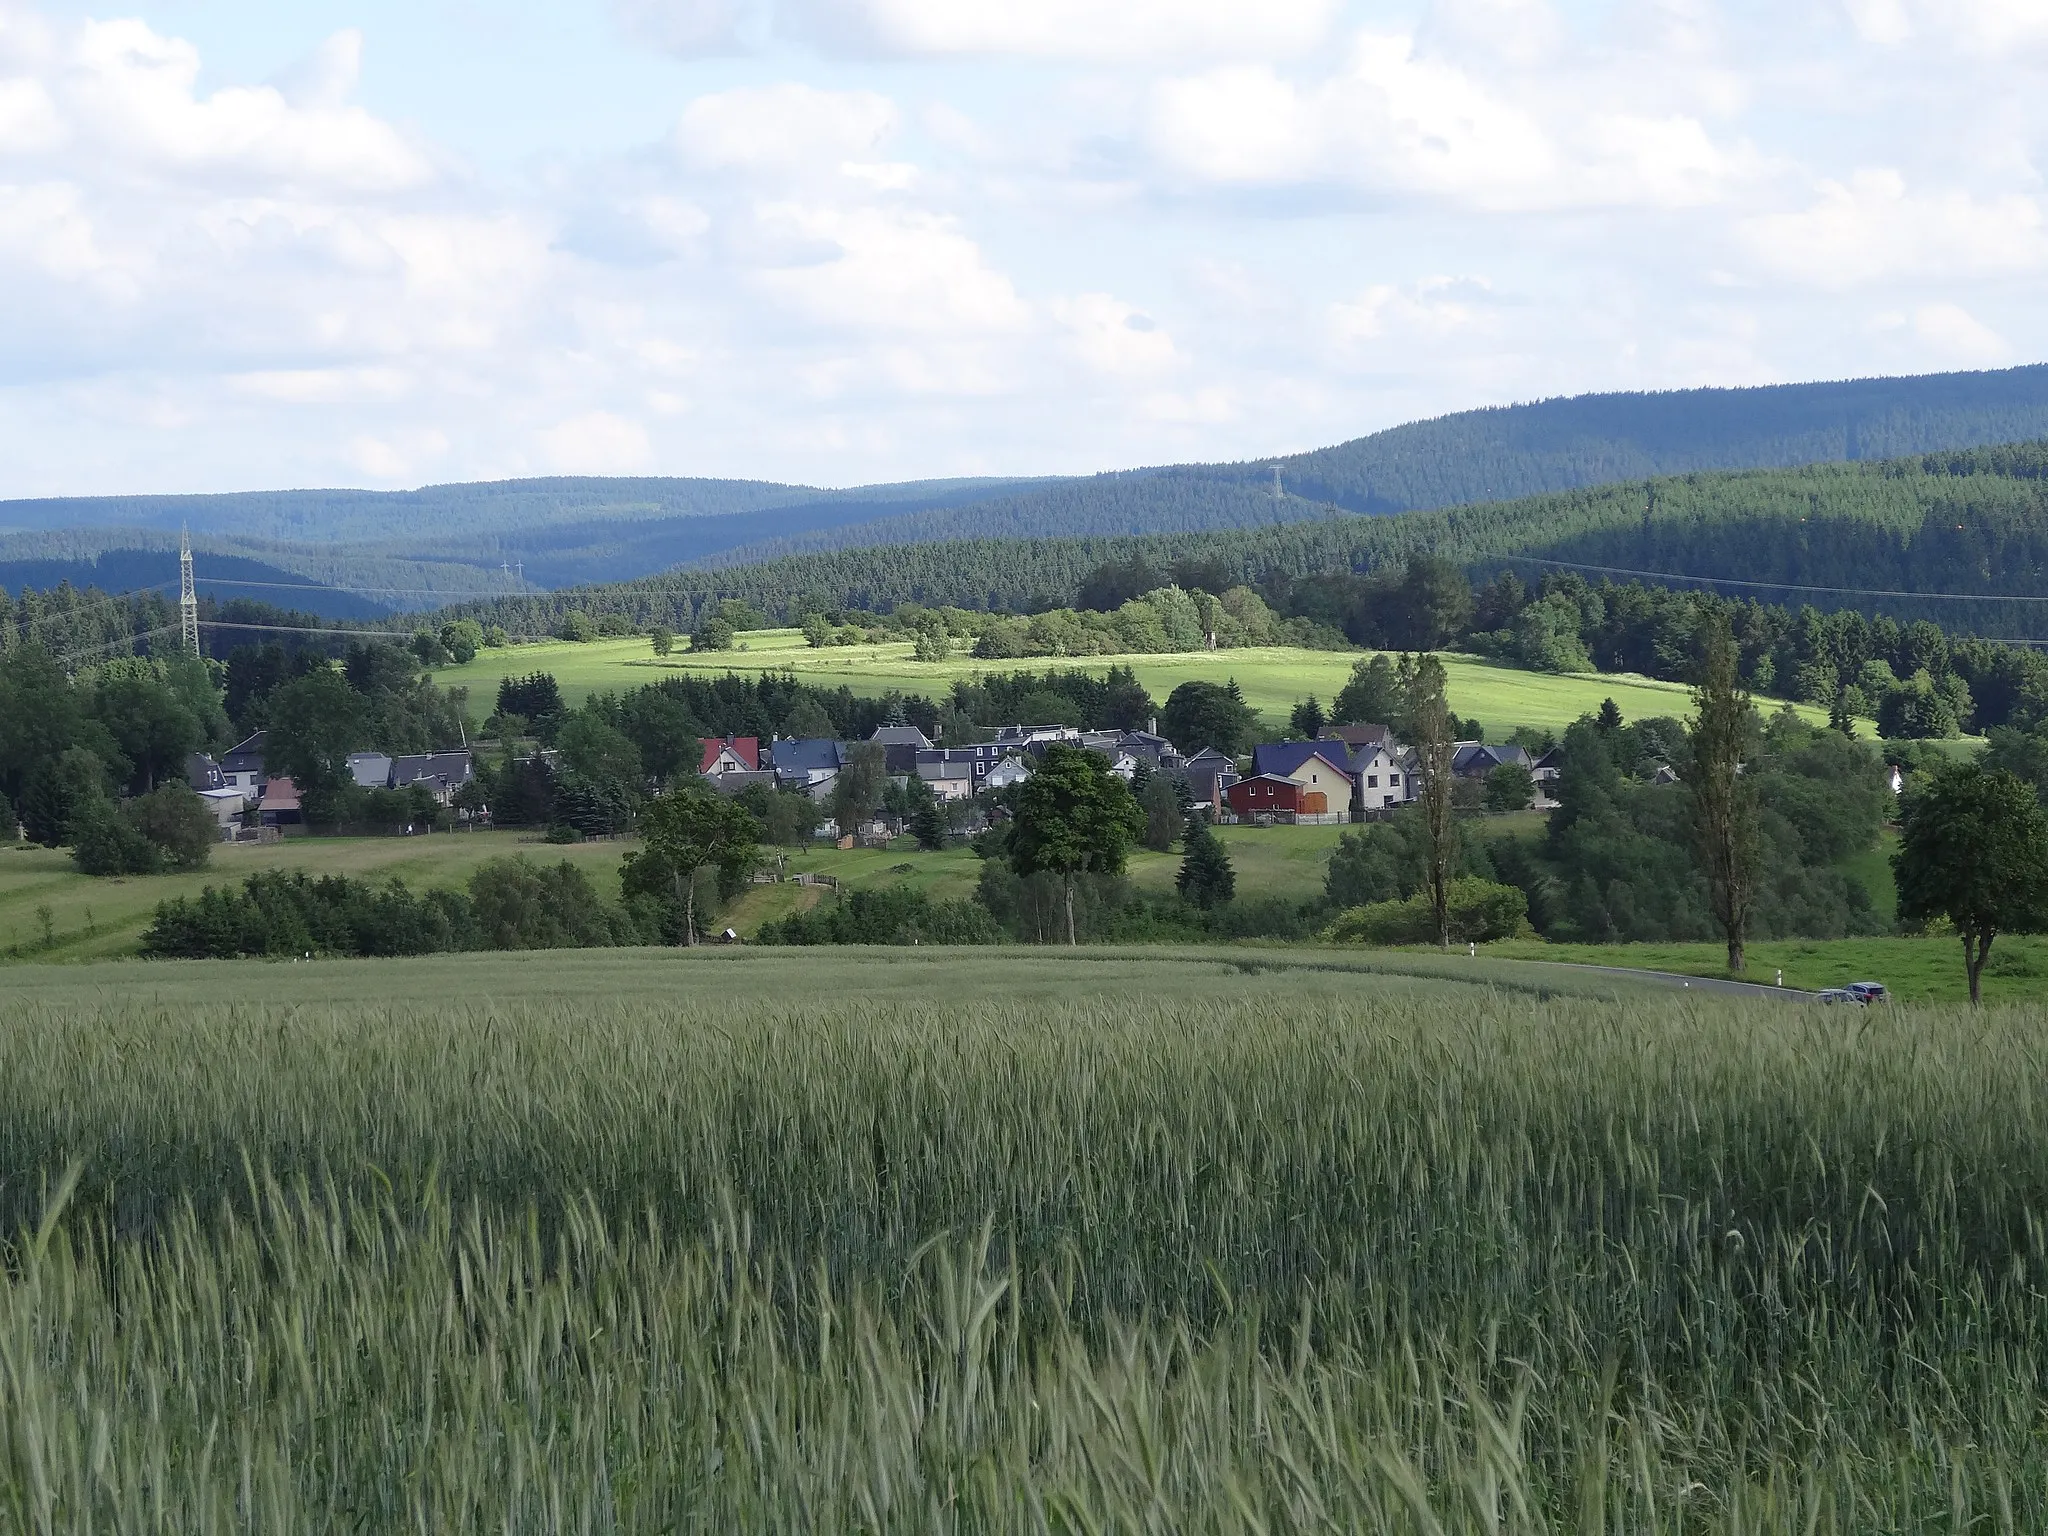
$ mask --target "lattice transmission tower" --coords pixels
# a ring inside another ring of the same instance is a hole
[[[180,569],[180,611],[181,645],[195,656],[201,655],[198,614],[192,556],[188,528],[181,528]]]

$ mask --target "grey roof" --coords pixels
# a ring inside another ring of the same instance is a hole
[[[877,728],[868,740],[887,746],[909,746],[922,750],[930,750],[934,745],[916,726],[882,726]]]
[[[444,782],[452,787],[468,783],[472,775],[472,756],[467,750],[406,755],[393,759],[390,781],[393,787],[403,787],[415,782]]]
[[[357,787],[365,789],[384,788],[389,784],[394,761],[386,754],[374,752],[351,753],[347,760],[347,765]]]
[[[188,757],[186,769],[188,786],[200,793],[222,789],[224,782],[222,772],[219,766],[210,755],[203,753],[193,753]]]
[[[264,754],[267,731],[258,731],[225,753],[220,765],[224,772],[236,772],[261,771],[264,767]]]
[[[826,738],[791,738],[772,741],[771,748],[774,767],[779,771],[787,772],[836,770],[843,766],[843,747],[838,740]]]

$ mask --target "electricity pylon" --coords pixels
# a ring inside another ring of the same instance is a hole
[[[180,569],[180,611],[181,645],[196,657],[200,655],[199,623],[191,548],[188,528],[181,528]]]

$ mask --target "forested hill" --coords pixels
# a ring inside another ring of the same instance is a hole
[[[570,610],[623,613],[684,628],[708,599],[740,596],[773,613],[802,596],[819,595],[835,606],[886,611],[905,601],[1018,611],[1075,601],[1082,578],[1103,563],[1143,560],[1159,570],[1185,556],[1215,563],[1232,581],[1367,570],[1426,550],[1481,571],[1507,563],[1533,576],[1549,561],[1711,583],[1769,600],[1933,618],[1954,631],[2036,638],[2048,630],[2048,441],[1870,463],[1672,477],[1471,506],[1380,517],[1335,516],[1274,526],[1078,539],[988,539],[847,549],[467,607],[519,633],[541,632]],[[1939,594],[1961,593],[2031,600],[1968,602]]]
[[[1869,461],[2048,437],[2048,364],[2009,370],[1748,388],[1591,395],[1445,416],[1278,461],[1288,491],[1357,512],[1383,512],[1525,497],[1551,491],[1695,472]],[[1265,465],[1241,466],[1250,480],[1271,476]]]
[[[939,509],[816,530],[785,529],[775,538],[725,551],[703,563],[746,564],[781,555],[870,544],[1020,537],[1094,537],[1258,527],[1325,516],[1333,509],[1375,515],[1506,500],[1619,482],[1695,472],[1873,460],[2048,437],[2048,364],[2009,370],[1752,388],[1592,395],[1464,412],[1401,426],[1329,448],[1275,459],[1097,475]]]
[[[1324,519],[1334,512],[1382,514],[1516,499],[1674,474],[1880,459],[2048,436],[2048,364],[2012,370],[1755,388],[1596,395],[1463,412],[1287,457],[1116,472],[1081,478],[938,480],[833,490],[759,481],[670,478],[555,478],[434,486],[406,492],[309,491],[0,502],[0,560],[33,560],[80,556],[79,540],[92,532],[91,555],[134,546],[133,529],[171,535],[184,523],[216,548],[319,581],[406,603],[406,588],[458,593],[502,591],[515,569],[529,586],[556,587],[633,579],[680,565],[749,565],[782,556],[866,546],[973,540],[1191,536]]]

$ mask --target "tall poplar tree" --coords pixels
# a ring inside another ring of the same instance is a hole
[[[1417,754],[1418,799],[1424,831],[1429,893],[1439,947],[1448,948],[1450,941],[1449,887],[1455,857],[1457,831],[1453,816],[1453,780],[1451,768],[1455,748],[1452,720],[1447,701],[1445,668],[1434,654],[1425,654],[1411,661],[1404,656],[1402,668],[1407,706],[1409,743]]]
[[[1708,884],[1711,909],[1726,938],[1728,971],[1737,975],[1745,969],[1745,944],[1758,882],[1761,850],[1758,798],[1742,769],[1757,740],[1757,720],[1750,696],[1739,680],[1737,647],[1725,615],[1716,612],[1708,619],[1701,679],[1692,693],[1697,713],[1688,730],[1692,760],[1685,779],[1692,799],[1695,855]]]

